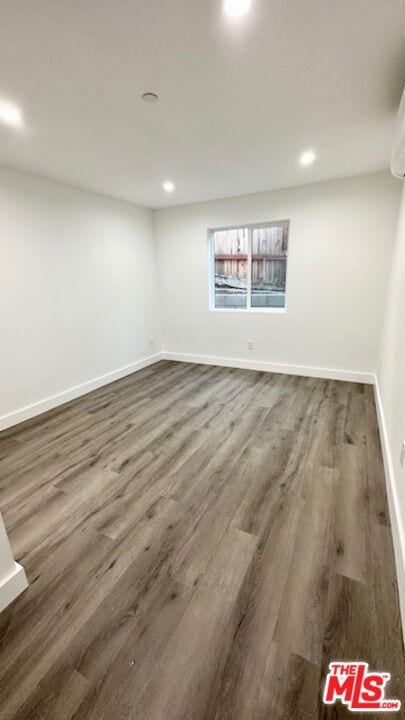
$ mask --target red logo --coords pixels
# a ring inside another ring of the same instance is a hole
[[[330,663],[325,685],[323,700],[325,704],[333,704],[338,700],[347,705],[351,711],[395,712],[400,710],[401,701],[392,699],[385,699],[385,686],[392,676],[388,673],[368,672],[368,664],[363,662],[354,662],[344,663],[335,661]]]

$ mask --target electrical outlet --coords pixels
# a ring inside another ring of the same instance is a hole
[[[254,341],[252,340],[248,340],[248,350],[253,350],[254,348]]]
[[[150,336],[150,340],[149,342],[150,346],[154,346],[155,344],[155,340],[154,336]]]
[[[405,439],[401,445],[400,460],[401,467],[404,467],[405,463]]]

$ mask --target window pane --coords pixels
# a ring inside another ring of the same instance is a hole
[[[288,225],[284,225],[253,229],[252,234],[252,258],[251,281],[251,306],[267,308],[285,308],[286,276],[288,245]]]
[[[215,308],[246,308],[247,304],[248,235],[248,229],[242,229],[218,231],[213,234],[215,265]]]

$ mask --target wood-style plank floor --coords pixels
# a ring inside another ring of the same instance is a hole
[[[0,435],[0,505],[16,558],[25,565],[31,587],[0,616],[0,719],[5,720],[306,720],[351,717],[344,705],[324,706],[321,697],[326,669],[331,660],[366,660],[373,669],[392,673],[387,696],[402,699],[405,676],[394,561],[375,408],[371,387],[348,383],[164,361]]]

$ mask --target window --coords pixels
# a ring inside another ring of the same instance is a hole
[[[281,309],[285,308],[289,221],[281,221],[259,225],[213,230],[209,232],[210,276],[210,309],[242,310],[271,309]]]

